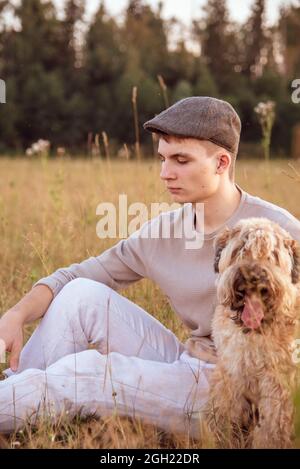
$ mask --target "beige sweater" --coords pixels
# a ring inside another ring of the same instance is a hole
[[[231,227],[240,219],[252,217],[265,217],[276,222],[288,231],[294,238],[300,242],[300,222],[286,210],[259,198],[247,193],[237,186],[242,194],[239,206],[235,212],[225,224],[216,231],[208,235],[204,235],[203,247],[196,249],[186,249],[186,239],[173,237],[167,239],[162,237],[156,238],[146,237],[145,233],[154,232],[158,230],[160,234],[163,218],[167,216],[166,212],[145,223],[137,232],[108,249],[98,256],[89,258],[81,262],[57,270],[47,277],[41,279],[33,285],[47,284],[56,296],[66,283],[78,277],[85,277],[105,284],[116,290],[120,290],[130,284],[143,278],[149,278],[158,284],[167,297],[173,309],[179,316],[185,325],[191,329],[191,336],[195,338],[209,336],[211,331],[211,322],[216,302],[216,289],[215,285],[216,275],[213,268],[214,253],[213,248],[213,241],[216,235],[226,226]],[[175,230],[183,215],[189,217],[194,230],[194,212],[192,206],[189,202],[178,209],[171,212],[171,234]],[[209,342],[203,340],[204,344]],[[170,211],[168,215],[170,221]]]

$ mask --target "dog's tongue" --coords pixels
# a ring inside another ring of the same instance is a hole
[[[255,329],[259,327],[264,316],[262,305],[260,301],[253,295],[250,296],[246,296],[245,303],[241,316],[242,321],[248,328]]]

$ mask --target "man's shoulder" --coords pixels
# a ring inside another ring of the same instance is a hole
[[[277,223],[289,232],[293,238],[300,242],[300,221],[286,209],[280,206],[263,199],[257,196],[247,194],[243,215],[249,217],[253,216],[264,217],[269,219]]]

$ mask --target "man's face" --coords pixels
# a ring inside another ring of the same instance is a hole
[[[175,202],[179,203],[196,202],[201,202],[211,196],[217,191],[219,182],[219,176],[216,171],[218,160],[218,150],[221,149],[209,141],[203,141],[191,138],[183,140],[175,138],[170,138],[168,142],[161,138],[159,138],[158,153],[161,160],[161,170],[160,177],[164,182]]]

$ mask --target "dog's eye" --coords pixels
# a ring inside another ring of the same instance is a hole
[[[244,298],[245,294],[245,290],[237,290],[236,292],[236,296],[239,298]]]
[[[260,293],[263,297],[264,296],[268,295],[268,289],[266,288],[262,288],[260,289]]]

